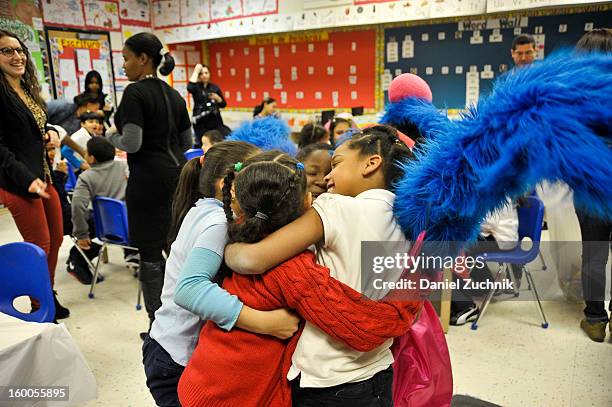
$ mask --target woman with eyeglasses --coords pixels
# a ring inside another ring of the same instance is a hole
[[[26,46],[16,35],[8,31],[0,30],[0,124],[0,201],[8,208],[23,239],[42,248],[46,254],[51,285],[53,287],[58,254],[63,238],[63,226],[61,206],[58,194],[51,180],[51,164],[48,160],[45,151],[45,145],[51,143],[59,146],[59,137],[56,131],[47,126],[46,105],[40,95],[40,88],[34,66]],[[54,319],[61,319],[69,316],[69,310],[59,304],[54,290],[56,314]],[[32,298],[32,311],[36,310],[39,306],[38,302]]]

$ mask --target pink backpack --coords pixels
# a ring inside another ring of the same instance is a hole
[[[439,318],[431,302],[426,300],[418,320],[405,335],[395,339],[391,348],[395,361],[393,365],[394,372],[393,391],[394,407],[445,407],[451,405],[453,389],[452,368],[448,348]],[[421,232],[411,250],[411,255],[415,255],[420,251],[426,232]]]

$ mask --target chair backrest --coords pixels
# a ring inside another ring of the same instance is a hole
[[[68,173],[67,171],[67,179],[65,185],[65,190],[68,192],[73,191],[76,185],[77,181],[77,177],[75,172],[75,168],[67,161],[66,161]]]
[[[0,312],[7,314],[26,321],[35,322],[53,322],[55,318],[55,308],[47,262],[47,256],[41,248],[33,244],[25,242],[16,242],[0,246]],[[12,304],[16,297],[29,296],[39,301],[40,308],[32,313],[25,314],[17,311]]]
[[[204,154],[203,150],[198,148],[193,148],[195,149],[190,149],[185,152],[184,151],[184,155],[187,161],[188,161],[194,158],[202,156]]]
[[[542,201],[539,197],[532,195],[525,198],[526,203],[517,209],[519,224],[518,232],[520,241],[527,237],[531,239],[533,243],[532,247],[527,251],[534,252],[534,259],[538,252],[540,244],[544,212],[544,205]]]
[[[129,245],[129,235],[127,211],[125,202],[119,200],[106,197],[96,197],[93,202],[93,206],[94,222],[96,231],[96,235],[98,239],[104,242],[120,245]]]

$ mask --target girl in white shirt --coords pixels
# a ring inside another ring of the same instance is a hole
[[[393,184],[403,176],[403,163],[412,158],[412,153],[397,137],[396,130],[388,126],[375,126],[353,135],[336,149],[332,158],[332,171],[325,177],[328,193],[321,194],[304,215],[257,243],[229,245],[226,249],[226,263],[234,271],[245,274],[260,274],[303,251],[313,244],[317,245],[317,262],[330,268],[331,276],[372,298],[382,296],[386,293],[374,292],[368,283],[370,275],[361,272],[361,245],[362,241],[397,242],[394,252],[408,252],[409,245],[393,214]],[[357,352],[334,340],[307,322],[292,359],[293,364],[287,376],[293,383],[293,406],[323,405],[332,406],[348,405],[355,406],[392,406],[393,357],[390,350],[391,340],[370,352]]]

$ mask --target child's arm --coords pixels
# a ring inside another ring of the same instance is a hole
[[[89,215],[89,205],[92,198],[92,194],[88,183],[87,182],[87,177],[84,175],[78,178],[72,197],[71,207],[73,228],[72,233],[75,238],[79,240],[79,246],[84,249],[88,249],[90,236],[88,223]]]
[[[246,306],[235,296],[231,295],[225,290],[212,282],[221,265],[222,258],[214,251],[202,248],[194,248],[188,256],[183,267],[175,292],[175,302],[180,306],[196,314],[205,320],[212,320],[221,328],[229,331],[235,326],[248,331],[261,334],[268,334],[283,339],[290,337],[297,331],[299,319],[285,310],[279,310],[264,312],[252,309]]]
[[[251,244],[238,243],[227,245],[225,252],[225,262],[233,270],[242,274],[260,274],[306,250],[308,247],[321,241],[324,237],[323,223],[317,211],[311,208],[299,218],[268,236],[259,242]]]
[[[381,345],[388,339],[403,335],[412,325],[422,306],[422,301],[373,301],[329,275],[329,269],[316,264],[312,253],[297,257],[292,261],[271,270],[266,274],[263,280],[267,284],[275,284],[273,291],[281,291],[288,306],[296,309],[301,316],[321,329],[328,335],[358,351],[367,352]]]

